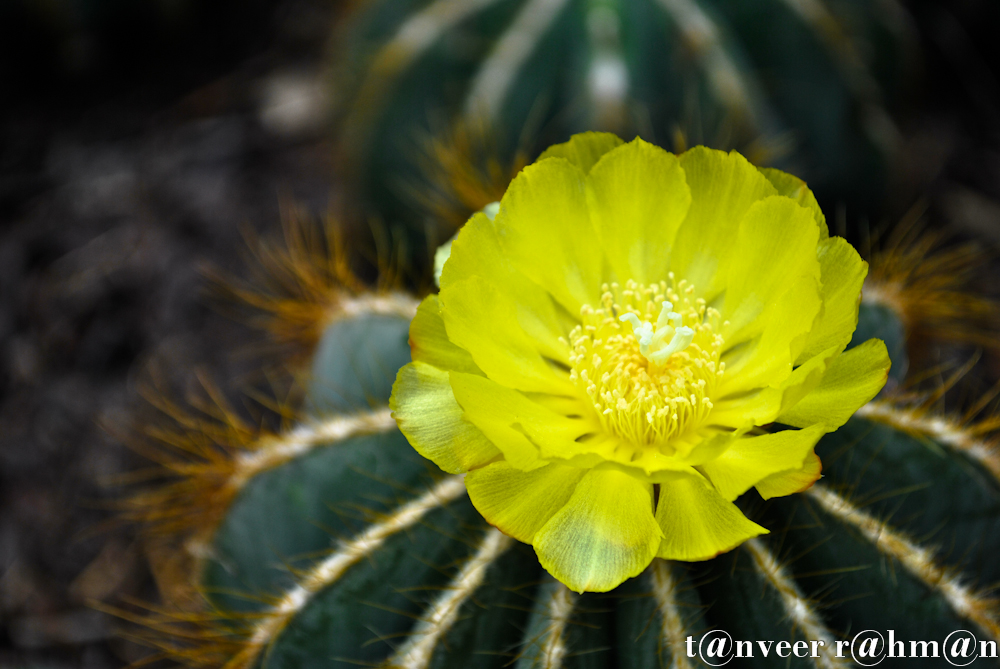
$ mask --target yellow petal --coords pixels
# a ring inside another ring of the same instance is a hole
[[[791,198],[799,204],[812,212],[820,231],[820,239],[826,240],[829,236],[829,232],[825,216],[819,206],[815,196],[804,181],[793,175],[774,168],[758,167],[760,171],[771,183],[776,189],[780,195]]]
[[[465,482],[472,503],[488,522],[506,534],[525,543],[532,543],[538,530],[547,523],[558,510],[565,506],[586,470],[557,464],[552,464],[526,472],[511,467],[509,463],[500,461],[469,472],[466,476]]]
[[[443,370],[452,370],[476,374],[482,374],[469,353],[456,345],[448,339],[443,320],[440,315],[440,306],[437,294],[432,294],[422,301],[410,326],[410,342],[412,359],[432,365]]]
[[[463,410],[456,400],[450,385],[448,373],[423,362],[412,362],[399,370],[390,401],[390,406],[401,431],[420,454],[431,460],[447,473],[459,474],[501,457],[501,453],[481,431],[462,418]]]
[[[696,147],[679,156],[692,197],[688,213],[677,234],[670,266],[679,279],[685,279],[696,287],[699,295],[711,302],[725,286],[723,268],[734,248],[740,222],[751,205],[758,200],[777,194],[776,188],[751,164],[736,152],[727,153],[702,147]]]
[[[774,474],[757,483],[755,487],[763,499],[785,496],[804,491],[813,485],[821,477],[822,465],[821,460],[814,452],[810,452],[801,468]]]
[[[729,328],[722,328],[726,343],[721,359],[727,366],[716,392],[721,401],[733,395],[742,395],[756,388],[767,386],[779,386],[793,374],[793,363],[821,306],[818,294],[818,286],[813,279],[808,277],[792,284],[776,303],[769,305],[766,312],[755,322],[747,324],[742,331],[727,337]],[[762,328],[748,341],[738,341],[756,328]],[[732,339],[736,345],[730,348]]]
[[[520,326],[517,316],[517,306],[512,298],[480,277],[473,276],[450,284],[440,292],[441,314],[449,340],[470,353],[477,366],[491,378],[508,387],[527,391],[560,394],[574,393],[574,388],[565,373],[546,360],[534,339]]]
[[[825,431],[819,425],[799,430],[788,430],[760,436],[740,438],[728,449],[717,458],[703,464],[701,469],[709,478],[721,496],[730,502],[761,481],[778,472],[800,469],[818,441]]]
[[[796,404],[776,418],[778,422],[798,427],[819,424],[823,425],[828,432],[837,429],[849,419],[857,409],[875,397],[886,383],[890,362],[884,342],[876,339],[870,339],[835,358],[817,387]]]
[[[717,458],[743,437],[750,428],[750,425],[733,430],[721,429],[717,427],[703,427],[697,430],[692,430],[676,440],[676,460],[692,466],[700,466]]]
[[[689,477],[661,485],[656,514],[656,518],[664,536],[656,555],[668,559],[691,561],[706,560],[734,548],[749,539],[759,535],[769,533],[766,529],[747,519],[736,505],[726,500],[701,477]]]
[[[805,280],[812,280],[818,293],[820,277],[820,264],[816,257],[818,233],[810,212],[787,198],[774,196],[754,203],[748,210],[740,226],[735,240],[737,251],[730,259],[725,272],[727,285],[723,315],[731,324],[726,343],[732,345],[744,340],[743,332],[758,332],[769,319],[763,315],[785,306],[790,298],[785,296],[790,286]],[[819,304],[817,300],[813,313],[818,312]]]
[[[612,278],[623,284],[629,279],[644,283],[653,283],[665,279],[669,268],[671,248],[678,229],[684,219],[691,201],[691,195],[677,157],[638,138],[632,142],[606,153],[592,169],[587,180],[587,196],[593,224],[613,272]]]
[[[823,351],[803,362],[792,373],[778,388],[781,392],[781,406],[780,411],[772,416],[774,418],[782,412],[792,407],[818,386],[833,360],[843,352],[839,344]]]
[[[502,247],[513,263],[529,278],[549,293],[573,315],[577,315],[582,304],[596,305],[600,296],[603,255],[590,220],[585,193],[585,174],[576,166],[562,158],[550,158],[527,167],[513,180],[501,201],[500,209],[494,221]]]
[[[694,472],[692,463],[675,455],[665,455],[658,449],[634,444],[609,433],[602,432],[595,426],[597,433],[576,442],[574,446],[568,446],[558,458],[577,467],[589,468],[601,465],[615,468],[645,481],[652,483],[668,480],[678,475],[688,475]],[[719,447],[719,452],[725,448]]]
[[[739,428],[749,425],[758,426],[773,422],[785,411],[789,410],[817,387],[826,373],[831,363],[842,352],[838,345],[821,352],[799,365],[782,381],[774,387],[760,388],[749,391],[733,391],[731,396],[719,398],[716,402],[711,414],[712,424],[724,427]],[[780,354],[782,349],[769,349],[777,356],[773,361],[787,366],[787,358]],[[735,376],[737,381],[746,377]],[[723,389],[728,387],[722,383]]]
[[[518,469],[529,470],[543,465],[542,457],[562,457],[564,453],[575,453],[578,448],[575,439],[593,429],[584,420],[568,418],[552,411],[530,400],[520,393],[481,376],[450,372],[450,383],[456,399],[464,411],[463,417],[481,430],[503,453],[508,462]]]
[[[608,469],[592,469],[581,479],[568,502],[536,534],[533,543],[541,564],[553,576],[574,591],[606,592],[643,571],[654,557],[662,535],[652,513],[652,486],[621,472]]]
[[[726,373],[718,390],[721,398],[767,385],[778,386],[792,373],[793,362],[797,359],[822,308],[820,293],[821,264],[815,255],[819,232],[809,211],[787,198],[775,196],[754,203],[748,210],[737,235],[737,249],[727,268],[725,302],[722,312],[729,324],[721,330],[726,342],[722,358],[726,365]]]
[[[840,353],[847,346],[857,325],[862,284],[867,274],[868,266],[860,257],[855,249],[844,238],[832,237],[821,242],[817,249],[817,256],[820,264],[821,284],[820,294],[823,301],[823,309],[810,331],[796,365],[832,346],[837,346]]]
[[[710,423],[721,427],[738,428],[763,425],[773,422],[775,417],[781,412],[783,392],[775,388],[766,387],[735,395],[728,398],[721,398],[714,401],[714,406],[709,416]]]
[[[590,131],[573,135],[569,141],[551,146],[542,153],[538,160],[554,157],[566,159],[585,173],[589,172],[603,155],[624,143],[619,137],[611,133],[597,132]]]
[[[517,323],[534,342],[543,355],[568,365],[567,347],[559,342],[559,337],[564,336],[573,325],[564,326],[557,314],[557,308],[550,295],[521,273],[503,252],[493,224],[484,214],[478,213],[469,220],[452,243],[450,256],[443,270],[439,286],[444,290],[457,281],[476,276],[509,297],[514,305]]]

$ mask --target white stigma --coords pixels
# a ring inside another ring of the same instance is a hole
[[[683,318],[679,313],[673,311],[673,303],[664,300],[655,327],[650,321],[640,321],[635,313],[627,313],[620,316],[618,320],[632,324],[633,335],[639,342],[641,355],[657,366],[664,364],[670,356],[687,348],[692,342],[695,333],[692,328],[681,325]]]

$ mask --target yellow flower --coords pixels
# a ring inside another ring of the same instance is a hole
[[[819,478],[821,463],[812,449],[823,434],[835,430],[883,387],[890,363],[883,342],[874,339],[845,352],[857,322],[858,296],[868,267],[845,240],[831,236],[814,197],[801,180],[777,170],[758,169],[739,155],[697,147],[677,157],[639,139],[627,144],[611,134],[586,133],[549,149],[511,183],[494,218],[476,213],[457,236],[441,276],[441,291],[422,302],[410,331],[413,361],[399,372],[391,402],[398,424],[415,449],[449,473],[463,473],[472,503],[490,523],[512,537],[533,545],[543,567],[574,591],[607,591],[641,572],[654,557],[691,561],[708,559],[768,530],[747,519],[732,501],[753,486],[765,499],[801,491]]]

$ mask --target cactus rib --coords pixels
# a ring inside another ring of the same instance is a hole
[[[670,564],[660,559],[655,559],[650,567],[650,578],[652,582],[652,591],[662,622],[660,631],[663,646],[670,649],[673,657],[673,669],[694,669],[684,653],[680,651],[684,646],[684,641],[689,632],[681,615],[676,595],[678,584],[672,573]]]
[[[141,493],[133,497],[130,504],[134,516],[142,518],[164,535],[181,535],[186,537],[185,546],[188,553],[198,559],[210,554],[212,537],[231,503],[255,476],[300,457],[314,448],[336,445],[357,436],[395,432],[396,426],[388,407],[342,416],[327,417],[303,424],[284,434],[259,434],[223,407],[219,408],[218,422],[197,419],[189,416],[181,409],[163,400],[160,405],[185,431],[160,430],[152,433],[173,451],[160,458],[164,469],[178,478],[159,489]],[[209,447],[204,445],[206,438],[211,441]]]
[[[748,81],[748,73],[742,72],[723,47],[719,27],[696,3],[689,0],[658,0],[660,5],[676,23],[684,39],[698,56],[716,98],[755,135],[762,122],[753,106],[753,91],[755,87],[752,81]]]
[[[544,606],[544,626],[540,634],[527,644],[524,652],[517,665],[518,669],[524,665],[539,669],[560,669],[569,650],[565,637],[565,632],[580,597],[561,583],[553,582],[546,588],[541,589],[547,596]],[[530,652],[537,651],[537,655]]]
[[[498,41],[474,78],[465,105],[466,117],[484,117],[491,125],[501,110],[502,104],[520,70],[546,32],[567,4],[568,0],[529,0],[517,15],[509,29]]]
[[[883,106],[880,86],[863,61],[854,42],[822,0],[783,0],[785,5],[808,26],[814,31],[819,42],[825,46],[833,61],[840,69],[846,85],[862,103],[862,126],[871,142],[889,156],[898,148],[901,134],[894,121]]]
[[[347,416],[335,416],[302,424],[284,435],[265,438],[258,449],[241,453],[235,458],[233,472],[226,484],[233,495],[257,474],[300,456],[318,446],[326,446],[341,443],[355,436],[390,432],[395,430],[396,424],[388,407],[383,407]]]
[[[454,476],[442,479],[437,485],[419,497],[406,504],[380,522],[371,525],[357,537],[341,543],[337,549],[303,574],[296,586],[284,594],[277,603],[261,614],[243,648],[235,657],[226,664],[226,669],[241,669],[252,666],[263,649],[271,643],[292,618],[308,604],[314,595],[339,579],[348,568],[372,554],[391,536],[413,526],[430,511],[452,502],[465,494],[465,485],[461,477]]]
[[[901,407],[888,400],[875,400],[859,408],[856,416],[889,426],[917,437],[927,437],[966,456],[981,465],[1000,483],[1000,450],[994,440],[984,439],[981,435],[1000,429],[1000,416],[992,416],[972,426],[957,416],[946,414],[930,414],[922,407]]]
[[[454,580],[446,588],[444,592],[425,615],[410,636],[406,644],[384,666],[396,669],[426,669],[431,661],[436,645],[456,621],[460,608],[483,582],[487,570],[492,563],[514,545],[515,541],[492,527],[487,532],[476,553],[468,560]]]
[[[818,483],[804,493],[818,504],[821,508],[839,521],[855,528],[883,554],[897,560],[908,571],[932,590],[938,592],[955,612],[976,624],[993,639],[1000,641],[1000,618],[995,598],[973,590],[964,584],[955,571],[938,564],[932,550],[918,544],[901,532],[863,511],[825,485]]]
[[[806,638],[812,640],[822,640],[828,649],[834,647],[834,636],[811,605],[810,601],[804,596],[794,580],[760,539],[752,539],[745,544],[756,570],[779,594],[784,608],[790,621],[801,630]],[[820,669],[834,669],[851,665],[850,661],[838,658],[827,653],[814,658],[816,666]]]
[[[359,145],[366,141],[374,120],[370,110],[380,108],[383,97],[390,93],[392,82],[411,64],[436,43],[445,32],[476,12],[494,4],[500,0],[436,0],[406,20],[387,43],[379,49],[371,67],[371,72],[361,86],[352,112],[345,121],[345,126],[355,129],[345,134],[351,143]]]

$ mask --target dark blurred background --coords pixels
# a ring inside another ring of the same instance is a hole
[[[143,403],[137,392],[158,369],[171,387],[186,388],[200,369],[223,387],[238,388],[256,369],[253,357],[236,353],[251,349],[261,335],[220,314],[206,295],[205,267],[243,273],[241,228],[268,235],[279,231],[281,202],[294,202],[320,215],[338,200],[326,119],[332,92],[324,85],[324,62],[338,5],[327,0],[0,0],[0,667],[114,667],[141,659],[143,649],[115,636],[116,622],[87,605],[92,601],[119,602],[126,597],[154,600],[158,577],[132,528],[112,522],[120,475],[144,464],[101,426],[127,423]],[[896,220],[922,196],[929,203],[928,224],[995,246],[1000,239],[1000,5],[996,0],[916,0],[905,3],[921,33],[922,71],[915,97],[904,119],[904,154],[876,228]]]
[[[104,424],[125,425],[144,402],[137,395],[156,369],[164,384],[182,393],[200,369],[221,386],[239,388],[254,367],[250,357],[231,354],[254,345],[257,334],[220,314],[207,292],[203,271],[208,266],[240,274],[245,246],[241,228],[271,234],[280,226],[279,205],[288,200],[322,213],[330,204],[334,183],[325,136],[321,65],[335,7],[321,0],[0,0],[0,667],[119,667],[143,657],[142,649],[114,636],[119,622],[89,607],[91,600],[119,603],[128,596],[154,602],[158,593],[143,546],[130,527],[108,523],[114,502],[124,496],[117,477],[146,465],[103,428]]]

